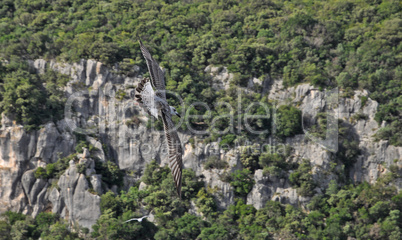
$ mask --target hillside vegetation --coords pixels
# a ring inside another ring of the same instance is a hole
[[[37,0],[31,1],[15,0],[3,0],[0,12],[0,57],[11,62],[41,58],[72,62],[83,59],[95,59],[109,65],[120,63],[120,72],[129,74],[134,64],[140,65],[145,73],[145,63],[140,53],[137,36],[141,36],[153,55],[167,71],[167,89],[178,92],[188,105],[198,100],[211,103],[217,100],[234,103],[233,90],[217,92],[203,79],[208,78],[203,71],[207,65],[227,66],[230,72],[235,73],[234,85],[245,86],[250,78],[282,78],[286,87],[302,82],[308,82],[323,88],[341,87],[347,96],[353,89],[362,88],[370,91],[369,97],[381,103],[376,118],[380,125],[385,120],[388,124],[378,135],[378,139],[389,139],[391,144],[402,145],[401,122],[402,40],[402,5],[398,0],[334,1],[242,1],[238,0],[216,1],[129,1],[125,0],[105,1],[61,0],[55,1]],[[23,119],[24,112],[32,112],[32,101],[40,101],[41,93],[33,96],[18,95],[19,102],[28,102],[8,110],[9,91],[14,91],[9,82],[22,67],[1,67],[2,91],[0,98],[3,111],[16,113],[25,124],[41,124],[40,119]],[[36,85],[36,80],[26,76],[26,89]],[[211,115],[215,116],[226,110],[217,108]],[[206,109],[194,109],[193,114],[203,114]],[[261,96],[257,95],[251,100],[260,100]]]
[[[173,180],[168,167],[161,167],[154,161],[147,166],[142,181],[148,185],[145,189],[139,190],[138,186],[133,186],[127,191],[122,191],[117,195],[111,192],[102,195],[100,205],[102,213],[90,234],[89,229],[74,226],[73,233],[68,230],[67,223],[60,219],[58,215],[47,213],[41,213],[34,219],[28,216],[10,212],[5,213],[0,221],[0,232],[3,239],[74,239],[153,239],[160,240],[197,239],[201,240],[222,239],[273,239],[273,237],[284,239],[346,239],[351,236],[360,239],[380,239],[399,240],[402,236],[402,193],[398,194],[396,188],[388,185],[397,173],[393,172],[378,180],[376,184],[372,185],[365,183],[356,186],[348,185],[340,189],[334,180],[329,186],[325,193],[312,198],[306,209],[297,208],[290,205],[284,205],[274,201],[268,201],[264,207],[258,210],[251,205],[246,205],[240,193],[235,205],[231,205],[226,211],[217,211],[217,206],[211,193],[215,190],[209,188],[205,190],[203,182],[196,178],[194,172],[190,170],[184,170],[183,177],[182,200],[178,200]],[[141,222],[133,221],[127,223],[123,222],[134,217],[141,217],[145,214],[141,207],[155,216],[155,224],[146,219]],[[187,213],[192,204],[195,204],[199,216]]]

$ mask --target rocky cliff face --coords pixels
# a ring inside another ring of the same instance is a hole
[[[94,168],[94,157],[104,161],[108,159],[114,160],[120,168],[131,172],[130,176],[125,176],[125,187],[140,179],[146,164],[154,159],[163,164],[167,164],[165,141],[163,132],[147,127],[148,119],[141,108],[133,101],[135,87],[142,77],[137,66],[134,77],[126,77],[116,74],[117,68],[113,70],[94,60],[84,60],[74,64],[66,64],[38,59],[29,64],[41,74],[47,69],[52,69],[70,76],[71,80],[65,90],[68,100],[66,106],[66,119],[53,123],[45,124],[40,130],[27,132],[8,117],[3,115],[0,134],[0,212],[11,210],[36,215],[42,211],[51,211],[59,214],[73,223],[77,222],[82,226],[90,228],[100,215],[100,195],[103,191],[101,184],[101,177]],[[369,98],[363,106],[360,96],[367,96],[367,92],[356,91],[352,98],[339,98],[338,104],[335,108],[339,118],[348,123],[359,144],[361,151],[356,163],[350,168],[350,177],[357,182],[367,181],[371,183],[387,171],[387,167],[393,164],[402,164],[402,148],[388,145],[387,141],[374,142],[373,135],[380,129],[374,118],[378,103]],[[197,175],[203,175],[206,184],[216,189],[215,194],[220,208],[225,208],[234,201],[234,195],[229,183],[223,182],[219,176],[225,171],[232,171],[241,168],[238,149],[227,152],[219,149],[217,142],[206,145],[199,143],[190,143],[188,139],[198,137],[185,133],[179,133],[185,152],[183,159],[185,167],[193,169]],[[329,108],[329,101],[324,92],[317,91],[306,83],[287,89],[283,88],[281,81],[263,80],[254,79],[249,82],[248,91],[262,91],[271,101],[296,105],[307,116],[313,116]],[[313,166],[313,176],[320,184],[316,191],[321,193],[331,179],[338,178],[331,170],[336,164],[335,154],[303,134],[287,139],[286,143],[293,147],[291,162],[309,159]],[[257,170],[254,175],[255,185],[247,197],[247,203],[262,208],[268,199],[293,204],[302,204],[308,202],[309,198],[299,196],[296,190],[291,187],[287,179],[263,174],[262,170]],[[43,167],[75,152],[77,141],[74,131],[85,134],[86,140],[95,147],[90,156],[87,151],[77,156],[77,161],[70,161],[68,168],[58,179],[36,179],[33,172],[39,167]],[[224,68],[210,67],[206,69],[213,77],[213,84],[218,88],[227,88],[229,82],[233,76]],[[210,154],[217,154],[231,166],[224,170],[205,170],[203,164]],[[353,118],[357,114],[364,114],[365,118]],[[78,170],[84,164],[85,171]],[[397,183],[398,187],[402,189],[402,183]],[[111,185],[110,190],[116,190]]]

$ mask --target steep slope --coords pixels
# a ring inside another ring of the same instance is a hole
[[[69,75],[71,79],[64,91],[69,97],[66,106],[66,118],[55,123],[47,123],[41,129],[28,132],[4,115],[2,119],[1,138],[1,191],[2,211],[11,210],[36,216],[39,212],[51,210],[72,222],[77,222],[81,225],[90,228],[100,215],[100,195],[108,190],[127,189],[141,178],[146,165],[154,158],[163,165],[167,164],[163,132],[146,127],[147,119],[142,110],[133,101],[134,87],[142,76],[128,77],[114,74],[111,70],[100,63],[90,60],[82,60],[76,64],[62,64],[51,61],[37,60],[29,64],[40,74],[49,68]],[[258,209],[262,208],[269,199],[295,205],[307,204],[313,195],[325,192],[330,180],[334,179],[341,183],[346,176],[356,183],[365,181],[373,183],[394,165],[401,169],[402,148],[388,145],[387,141],[374,141],[374,136],[379,127],[374,118],[378,103],[369,98],[362,106],[361,96],[367,96],[367,92],[356,91],[352,99],[339,97],[337,106],[338,118],[343,120],[339,128],[347,127],[347,135],[358,143],[356,147],[359,151],[346,160],[341,158],[304,134],[299,134],[277,143],[278,150],[281,146],[289,145],[293,149],[284,161],[291,163],[300,163],[307,158],[311,164],[312,179],[316,184],[312,193],[302,195],[289,178],[289,174],[295,170],[284,170],[281,175],[256,169],[253,175],[255,183],[247,197],[247,203],[254,205]],[[224,209],[235,202],[233,188],[219,176],[245,167],[242,162],[244,146],[239,146],[229,151],[221,148],[218,142],[205,143],[205,138],[185,130],[180,135],[185,148],[184,160],[185,168],[194,170],[197,176],[203,176],[206,186],[216,189],[214,195],[220,208]],[[280,104],[296,105],[303,112],[304,120],[312,121],[317,114],[325,111],[328,106],[325,92],[315,91],[313,87],[305,84],[286,89],[281,86],[281,80],[268,83],[269,92],[265,97]],[[38,168],[48,169],[47,166],[61,161],[68,162],[58,176],[37,176]],[[109,162],[115,162],[120,170],[124,170],[124,180],[117,177],[113,180],[105,181],[110,172],[99,166]],[[222,170],[211,170],[205,167],[205,163],[213,154],[229,164]],[[272,145],[273,138],[269,136],[264,143]],[[400,177],[395,183],[398,188],[402,187]],[[354,119],[355,114],[364,114],[365,117]],[[341,161],[354,161],[344,170],[346,163]],[[214,82],[223,79],[218,76],[210,80]],[[342,134],[340,130],[340,147],[342,143]],[[82,145],[90,148],[82,151]]]

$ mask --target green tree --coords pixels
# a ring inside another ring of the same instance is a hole
[[[185,213],[183,216],[175,220],[169,228],[162,228],[156,233],[155,238],[156,240],[161,239],[196,239],[201,232],[204,227],[208,226],[207,222],[204,221],[200,218],[191,214]]]
[[[231,175],[232,180],[230,182],[231,185],[234,189],[235,194],[241,197],[246,197],[248,193],[252,190],[254,183],[253,175],[252,175],[251,171],[247,169],[242,169],[244,170],[237,170],[233,173]]]
[[[201,188],[197,194],[196,197],[196,205],[198,208],[200,213],[201,213],[205,216],[209,217],[211,216],[215,216],[216,214],[217,206],[214,197],[203,188]]]
[[[276,135],[281,138],[284,138],[294,136],[294,135],[302,133],[301,116],[301,111],[298,109],[292,106],[288,105],[281,105],[277,110],[276,131]]]
[[[6,75],[4,79],[4,84],[3,86],[4,90],[2,93],[3,98],[0,104],[0,106],[5,113],[10,114],[15,114],[17,121],[26,125],[26,127],[30,128],[41,122],[41,117],[44,113],[41,109],[45,102],[45,95],[42,89],[39,79],[36,75],[23,70],[17,70]]]
[[[37,178],[46,179],[48,178],[47,172],[44,168],[40,167],[38,167],[35,171],[34,175],[36,179]]]
[[[308,159],[304,159],[297,169],[293,172],[290,174],[289,179],[292,184],[298,189],[298,193],[303,196],[312,196],[314,193],[314,189],[316,186],[316,184],[314,180],[313,181],[312,168],[310,163]]]
[[[70,232],[70,231],[67,224],[60,222],[56,222],[56,223],[50,226],[48,233],[46,233],[41,235],[41,239],[48,240],[52,239],[59,240],[65,239],[67,240],[71,240],[80,239],[77,233],[74,233]]]
[[[6,221],[2,220],[0,220],[0,234],[4,240],[10,240],[12,239],[10,234],[11,228],[11,227]]]
[[[259,149],[252,146],[248,146],[244,148],[243,151],[240,156],[240,160],[243,166],[253,172],[257,169],[260,168],[259,161],[260,151]]]
[[[107,211],[108,210],[109,210],[116,216],[120,215],[122,212],[120,203],[118,199],[113,192],[109,191],[108,192],[104,194],[101,196],[100,207],[102,213]]]

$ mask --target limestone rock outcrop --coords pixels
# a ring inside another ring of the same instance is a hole
[[[40,59],[28,63],[39,75],[49,68],[67,75],[72,79],[64,89],[68,99],[65,110],[65,119],[45,124],[38,130],[27,132],[9,116],[2,115],[0,134],[0,213],[9,210],[21,212],[35,216],[40,212],[48,210],[61,215],[72,223],[76,222],[85,227],[90,228],[100,215],[100,195],[104,193],[101,177],[94,168],[95,159],[102,162],[113,159],[120,169],[128,170],[131,174],[125,177],[126,190],[132,183],[140,179],[147,163],[154,159],[164,165],[168,164],[164,132],[155,128],[155,119],[149,119],[144,112],[133,100],[134,88],[142,77],[137,65],[133,76],[118,75],[115,70],[93,60],[84,60],[72,64]],[[360,155],[348,174],[356,182],[367,181],[373,183],[393,164],[402,164],[402,148],[389,145],[387,141],[375,142],[373,136],[381,126],[373,119],[379,103],[368,98],[363,105],[361,97],[368,97],[367,91],[355,91],[353,98],[343,98],[339,93],[336,109],[337,117],[347,123],[359,143]],[[214,192],[219,208],[224,209],[234,202],[234,194],[230,183],[222,181],[220,176],[242,168],[239,158],[240,150],[234,149],[227,151],[220,149],[217,141],[205,145],[198,137],[187,132],[179,132],[185,150],[183,158],[185,168],[193,169]],[[246,91],[258,91],[276,104],[291,104],[298,107],[306,118],[307,123],[314,124],[314,116],[330,108],[330,100],[325,93],[307,84],[303,84],[285,89],[281,80],[273,80],[268,75],[263,79],[250,79]],[[316,193],[323,191],[330,181],[338,176],[330,172],[336,163],[334,153],[323,147],[320,143],[310,139],[305,134],[301,134],[285,140],[285,144],[291,145],[293,149],[290,161],[298,162],[305,158],[310,160],[314,180],[320,183]],[[263,170],[257,170],[254,175],[255,184],[247,197],[247,203],[259,208],[263,207],[268,200],[297,205],[307,203],[309,198],[299,196],[287,179],[263,174]],[[35,177],[35,170],[39,167],[46,168],[47,164],[55,163],[58,159],[75,153],[78,142],[77,133],[85,136],[85,140],[92,145],[92,151],[78,156],[80,159],[71,162],[59,179],[43,179]],[[234,76],[228,69],[209,66],[205,71],[211,74],[211,85],[218,89],[227,89]],[[228,163],[228,168],[219,170],[204,168],[205,160],[212,155],[216,155]],[[76,167],[80,164],[85,164],[85,172],[79,173]],[[364,115],[364,118],[354,118],[356,114]],[[402,188],[402,184],[396,187]]]

